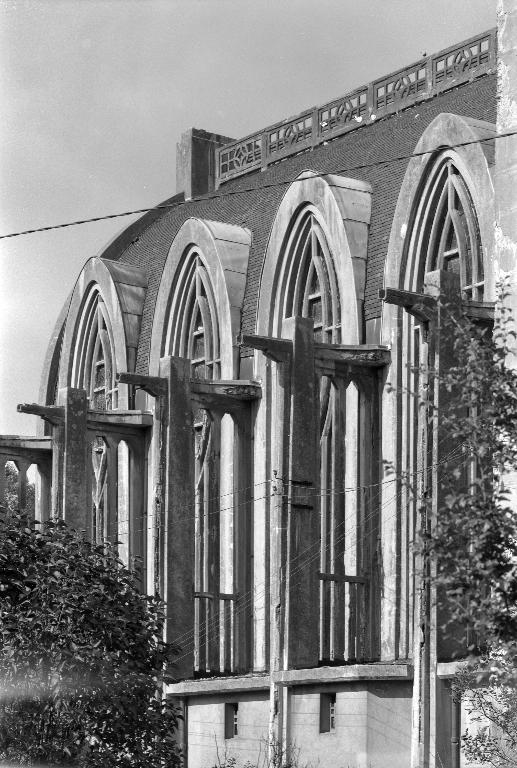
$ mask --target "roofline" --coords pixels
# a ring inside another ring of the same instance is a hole
[[[338,136],[437,95],[496,70],[497,28],[492,28],[375,80],[321,106],[307,109],[295,116],[278,122],[250,135],[216,149],[216,188],[226,181],[269,166],[285,158],[314,147]]]

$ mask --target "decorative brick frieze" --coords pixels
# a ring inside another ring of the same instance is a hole
[[[216,150],[216,186],[227,180],[270,165],[282,159],[318,145],[332,138],[355,129],[361,125],[400,110],[495,70],[496,54],[496,30],[493,29],[434,54],[319,107],[301,113],[242,139],[228,144]]]

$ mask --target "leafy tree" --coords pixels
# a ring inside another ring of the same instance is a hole
[[[472,720],[484,724],[480,731],[463,735],[464,755],[478,763],[508,768],[517,766],[517,517],[509,492],[517,470],[517,373],[508,363],[514,352],[512,345],[515,336],[512,318],[505,306],[506,289],[503,285],[497,308],[495,328],[473,322],[456,306],[442,304],[441,344],[449,346],[454,364],[446,370],[426,372],[430,377],[430,389],[439,388],[441,404],[438,411],[426,402],[429,418],[439,422],[439,438],[454,448],[438,469],[440,502],[436,518],[432,518],[428,500],[425,516],[429,522],[422,536],[421,547],[444,623],[440,630],[457,638],[465,637],[463,654],[470,660],[454,681],[455,695],[461,696]]]
[[[137,768],[172,767],[179,765],[181,759],[174,735],[178,722],[178,711],[156,692],[162,690],[176,650],[162,641],[163,611],[159,600],[140,594],[133,575],[123,567],[112,545],[94,545],[59,521],[36,525],[26,515],[7,513],[0,514],[0,680],[2,692],[0,703],[0,758],[22,766],[43,762],[91,767]]]
[[[19,507],[18,498],[18,471],[15,465],[12,461],[8,461],[5,465],[6,489],[4,498],[0,500],[0,506],[6,506],[9,510],[14,511]],[[28,515],[33,516],[35,508],[35,487],[33,483],[27,481],[25,510]]]
[[[456,307],[447,306],[441,332],[446,344],[452,343],[454,365],[441,372],[432,372],[432,385],[440,388],[445,404],[438,412],[440,437],[456,448],[439,468],[440,506],[436,518],[426,532],[423,549],[437,565],[433,581],[445,604],[454,632],[463,627],[470,641],[469,652],[477,654],[480,644],[504,648],[507,662],[517,662],[517,521],[506,483],[509,476],[517,471],[517,374],[507,363],[512,337],[511,322],[501,301],[495,329],[474,323]],[[431,407],[430,418],[436,417]]]

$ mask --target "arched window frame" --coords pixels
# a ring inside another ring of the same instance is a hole
[[[452,150],[437,152],[431,161],[421,190],[417,194],[418,203],[413,216],[413,223],[406,239],[404,260],[409,264],[416,264],[417,285],[414,290],[421,290],[427,273],[437,270],[454,271],[459,274],[462,294],[464,298],[483,302],[484,294],[484,267],[479,225],[473,201],[456,155]]]
[[[316,328],[316,344],[321,338],[325,343],[360,344],[362,340],[364,285],[368,226],[370,218],[371,190],[368,184],[336,176],[323,177],[305,171],[288,189],[275,217],[264,262],[257,311],[257,335],[282,337],[287,326],[292,327],[288,314],[309,315],[310,297],[318,298],[319,291],[312,291],[308,282],[312,271],[308,254],[322,254],[315,259],[314,269],[319,270],[320,285],[326,286],[326,306],[322,308],[322,325]],[[271,475],[284,477],[289,473],[285,458],[296,446],[285,447],[285,374],[281,370],[282,364],[256,353],[255,370],[269,396],[259,404],[256,428],[264,443],[256,442],[255,463],[257,480],[266,482]],[[335,524],[342,526],[340,531],[352,545],[356,535],[356,499],[349,493],[347,515],[328,504],[324,514],[334,518],[330,526],[321,518],[319,541],[302,539],[310,547],[321,546],[319,566],[324,564],[328,578],[320,581],[320,606],[316,594],[304,595],[311,605],[303,608],[311,612],[314,626],[320,625],[319,661],[355,657],[356,646],[345,649],[340,637],[341,648],[329,637],[328,622],[323,605],[322,592],[328,607],[337,591],[333,570],[338,564],[335,552],[337,540],[332,529]],[[337,431],[330,428],[329,421],[342,417],[347,409],[353,435],[358,436],[354,423],[360,419],[358,397],[350,397],[346,408],[346,389],[339,381],[320,385],[320,392],[340,393],[335,397],[320,398],[320,460],[324,462],[324,454],[333,456],[331,463],[339,464],[334,438]],[[270,538],[271,574],[276,573],[278,556],[283,562],[281,524],[275,504],[267,501],[255,505],[256,527],[262,516],[265,524],[271,526]],[[327,486],[333,486],[337,475],[339,483],[357,486],[358,465],[349,461],[352,476],[347,478],[331,469],[324,481]],[[262,623],[255,621],[256,652],[260,660],[261,629],[268,630],[266,623]],[[271,611],[281,598],[273,576],[271,583]],[[330,491],[321,497],[323,507],[327,498],[345,499],[344,493],[338,494]],[[337,627],[343,617],[331,607],[333,627]],[[350,575],[355,565],[353,556],[346,565]],[[257,612],[260,618],[261,604],[257,599]],[[306,663],[318,663],[317,657]],[[343,434],[343,420],[338,427]],[[357,450],[354,442],[350,454]],[[260,554],[254,561],[260,564]]]
[[[419,210],[425,210],[430,191],[437,157],[450,158],[461,176],[468,195],[468,202],[476,212],[484,274],[483,301],[489,302],[495,299],[495,274],[491,258],[494,248],[494,191],[490,167],[493,162],[493,150],[489,139],[496,135],[495,126],[489,123],[449,113],[440,114],[428,125],[414,149],[414,156],[409,161],[399,194],[391,229],[385,266],[384,285],[420,293],[425,283],[427,271],[432,265],[415,257],[423,250],[417,246],[417,232],[422,233],[422,228],[414,224],[425,221]],[[391,364],[388,374],[389,388],[384,388],[382,400],[382,450],[387,482],[391,476],[390,467],[397,466],[400,473],[411,473],[417,465],[417,448],[413,436],[414,404],[401,393],[419,389],[418,370],[410,361],[420,359],[420,334],[407,314],[397,306],[385,302],[382,308],[381,342],[391,348]],[[406,658],[412,655],[416,636],[413,632],[413,598],[415,574],[413,569],[410,542],[414,534],[409,517],[403,511],[411,501],[404,492],[389,496],[389,483],[381,488],[383,510],[381,539],[384,577],[381,613],[384,630],[383,657],[387,659]]]
[[[189,580],[196,595],[194,609],[194,670],[198,672],[248,671],[250,667],[249,642],[241,638],[250,631],[249,614],[235,618],[236,601],[231,593],[249,590],[249,540],[237,542],[237,532],[250,512],[248,501],[242,505],[242,496],[235,492],[236,486],[250,486],[249,470],[234,463],[234,450],[240,438],[230,415],[210,414],[200,408],[194,411],[196,479],[195,513],[190,534],[196,545],[193,573],[191,562],[184,561],[185,578]],[[170,355],[190,358],[194,376],[211,379],[239,379],[240,358],[238,344],[251,236],[250,232],[234,225],[198,219],[188,219],[175,236],[165,265],[158,293],[152,331],[149,367],[150,375],[160,375],[161,359]],[[226,619],[219,624],[219,609]],[[238,510],[231,504],[235,494]],[[202,318],[202,329],[197,322],[198,316]],[[218,464],[224,456],[224,468]],[[220,505],[219,498],[224,496],[224,504]]]

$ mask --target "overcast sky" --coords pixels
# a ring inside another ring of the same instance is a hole
[[[175,192],[175,145],[182,131],[193,126],[237,138],[304,109],[326,101],[428,54],[496,25],[494,0],[0,0],[0,182],[0,234],[154,205]],[[86,259],[101,252],[104,244],[133,219],[120,219],[0,241],[0,433],[35,434],[34,419],[16,413],[17,402],[37,402],[40,374],[47,343],[60,309]]]

